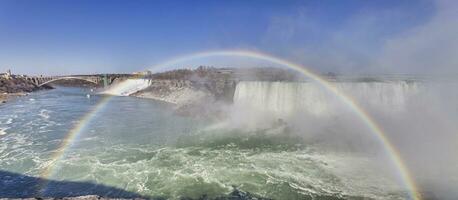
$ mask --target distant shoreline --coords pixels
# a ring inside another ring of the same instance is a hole
[[[0,76],[0,102],[1,104],[5,103],[10,99],[15,97],[28,95],[28,93],[41,90],[44,89],[52,89],[52,87],[47,85],[39,86],[36,85],[32,82],[22,77],[8,74],[4,74]]]

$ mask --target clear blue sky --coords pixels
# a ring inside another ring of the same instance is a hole
[[[411,61],[424,56],[425,52],[416,52],[419,47],[426,51],[437,50],[441,41],[445,39],[452,50],[457,50],[456,28],[446,28],[441,32],[437,26],[442,27],[457,26],[456,6],[455,1],[367,0],[345,0],[287,1],[272,0],[235,1],[187,1],[125,0],[121,1],[79,0],[66,1],[30,0],[0,0],[0,71],[10,68],[18,74],[61,74],[117,72],[130,72],[144,69],[173,57],[201,51],[228,49],[247,49],[265,52],[309,66],[317,71],[396,72],[397,66],[405,70],[428,70],[427,66],[420,67]],[[445,38],[440,41],[429,41],[425,44],[416,44],[434,34]],[[450,55],[451,63],[444,64],[441,69],[452,69],[451,66],[457,63]]]

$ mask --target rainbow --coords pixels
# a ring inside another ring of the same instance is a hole
[[[190,60],[218,56],[245,57],[266,61],[286,67],[299,72],[321,85],[326,89],[334,94],[337,98],[351,109],[371,131],[381,144],[386,152],[391,161],[396,168],[398,174],[404,185],[408,190],[410,198],[416,200],[420,200],[421,196],[407,168],[402,159],[400,154],[397,150],[391,143],[379,125],[375,121],[362,107],[358,105],[357,101],[340,91],[335,85],[302,66],[270,55],[254,51],[238,50],[232,50],[228,51],[212,51],[196,53],[181,57],[177,57],[156,65],[149,69],[159,69]],[[71,146],[72,142],[85,127],[86,125],[108,101],[109,98],[101,101],[90,113],[86,114],[74,128],[70,130],[63,142],[53,155],[52,158],[52,164],[42,172],[42,177],[48,177],[51,173],[56,162],[62,158],[66,150]],[[118,87],[123,87],[121,82]]]
[[[49,163],[45,168],[40,174],[43,179],[43,181],[39,184],[38,188],[38,196],[42,196],[46,190],[48,183],[48,178],[52,176],[54,171],[54,168],[60,159],[63,158],[65,153],[73,143],[73,142],[77,137],[87,126],[93,117],[95,117],[107,104],[111,98],[110,96],[103,96],[101,100],[92,108],[90,112],[86,113],[82,118],[78,120],[78,122],[66,135],[62,142],[58,147],[52,154]]]

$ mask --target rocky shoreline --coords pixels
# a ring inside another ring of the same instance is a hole
[[[52,87],[47,85],[41,86],[37,86],[31,82],[23,78],[14,76],[4,76],[0,77],[0,103],[5,103],[10,99],[20,96],[24,96],[31,92],[32,92],[44,89],[52,89]]]
[[[232,101],[233,93],[234,88],[235,90],[235,83],[227,82],[220,83],[214,82],[197,82],[186,80],[151,80],[151,85],[146,88],[131,94],[131,96],[154,99],[170,103],[179,105],[188,104],[192,104],[198,102],[207,101],[219,101],[228,102]]]
[[[233,77],[227,74],[223,74],[215,68],[199,68],[195,70],[177,70],[154,74],[149,79],[149,86],[133,93],[128,96],[152,99],[170,103],[176,106],[176,112],[181,115],[200,117],[213,117],[218,116],[222,113],[220,109],[225,104],[231,104],[233,100],[234,90],[235,92],[236,82]]]

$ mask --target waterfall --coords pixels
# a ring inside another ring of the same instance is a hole
[[[128,79],[118,83],[116,83],[106,90],[102,92],[102,94],[106,94],[120,96],[127,96],[146,88],[151,85],[151,80],[147,79]]]
[[[316,115],[331,114],[336,112],[342,105],[338,98],[320,85],[316,83],[308,82],[258,82],[242,81],[237,84],[234,96],[234,104],[237,106],[243,106],[259,110],[282,114],[291,114],[295,112],[305,112]],[[358,102],[361,106],[392,111],[398,111],[403,110],[408,100],[415,94],[418,89],[417,83],[409,83],[402,80],[397,82],[342,82],[334,83],[337,88]]]

